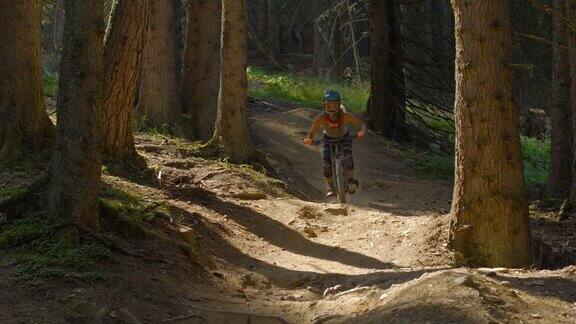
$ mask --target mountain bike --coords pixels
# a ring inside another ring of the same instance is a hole
[[[331,160],[332,172],[334,181],[334,185],[339,199],[342,205],[347,203],[348,179],[346,175],[346,168],[342,145],[342,141],[344,137],[331,139],[333,138],[324,137],[326,138],[319,140],[313,140],[313,144],[320,144],[325,143],[329,144]]]

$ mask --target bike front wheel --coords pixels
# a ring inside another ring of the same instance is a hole
[[[335,175],[337,194],[339,199],[342,204],[346,204],[347,200],[346,194],[346,183],[344,171],[344,168],[341,160],[337,160],[335,164]]]

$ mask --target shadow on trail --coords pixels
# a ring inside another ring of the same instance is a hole
[[[236,268],[260,274],[276,286],[287,289],[303,288],[309,286],[321,290],[341,283],[348,288],[353,288],[357,286],[378,286],[385,290],[393,284],[403,283],[420,277],[426,273],[442,270],[438,268],[411,270],[406,271],[401,269],[380,271],[363,274],[352,275],[337,273],[296,270],[286,268],[276,264],[272,264],[255,258],[245,253],[233,245],[225,238],[226,234],[217,223],[213,223],[203,218],[198,229],[202,238],[201,248],[203,253],[209,253],[214,258],[220,259]],[[358,258],[364,262],[374,262],[373,258],[343,250],[339,256],[334,256],[335,261],[351,261],[355,263],[354,259]],[[177,208],[181,214],[190,219],[198,219],[186,210]],[[310,242],[303,245],[321,249],[330,248],[320,244]],[[385,264],[391,269],[394,265],[374,260],[381,264]],[[301,236],[299,240],[307,240]],[[346,260],[346,258],[353,258],[353,260]],[[238,274],[243,273],[239,270]]]
[[[284,225],[284,224],[250,208],[225,201],[214,195],[199,197],[196,195],[185,195],[184,198],[196,200],[200,204],[207,208],[212,210],[217,213],[227,216],[234,221],[259,237],[278,247],[283,248],[293,253],[325,260],[338,262],[347,265],[367,269],[388,269],[396,267],[394,264],[381,261],[375,258],[340,248],[329,246],[314,242],[309,240],[300,233]]]
[[[521,278],[505,276],[506,277],[498,277],[498,279],[510,282],[511,286],[537,296],[547,297],[548,298],[553,297],[571,303],[576,303],[576,277],[537,277]]]
[[[414,305],[397,305],[393,308],[382,306],[375,309],[369,312],[353,318],[346,318],[344,322],[349,323],[430,323],[479,323],[484,321],[479,316],[475,317],[455,307],[440,304],[433,301],[427,305],[420,304]]]

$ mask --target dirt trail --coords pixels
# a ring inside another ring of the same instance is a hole
[[[551,291],[533,286],[529,274],[520,270],[486,270],[482,272],[451,268],[450,254],[446,247],[451,184],[441,180],[423,180],[416,176],[396,144],[375,136],[356,142],[354,151],[361,190],[349,200],[348,213],[343,213],[339,204],[324,197],[319,148],[303,145],[302,140],[318,111],[302,108],[292,108],[259,101],[248,109],[253,140],[258,148],[266,152],[280,179],[288,185],[291,195],[258,183],[251,183],[226,175],[222,178],[195,174],[192,181],[217,195],[201,198],[196,194],[190,203],[205,206],[196,210],[212,224],[217,224],[219,235],[205,234],[202,244],[217,260],[215,276],[223,278],[214,295],[207,299],[206,292],[199,292],[196,299],[206,310],[195,312],[198,322],[216,320],[213,316],[239,322],[351,322],[463,322],[522,321],[569,322],[576,317],[572,304],[576,295],[576,286],[570,272],[537,274],[536,285],[547,285],[568,274],[565,291],[551,299],[543,299],[533,294],[555,295]],[[262,314],[276,315],[282,318],[261,318]],[[237,313],[213,313],[214,309]],[[214,304],[210,299],[223,301]]]
[[[356,142],[354,152],[361,189],[350,200],[347,213],[343,213],[340,205],[324,197],[319,148],[303,145],[302,140],[318,111],[259,102],[249,107],[249,117],[254,144],[266,153],[279,178],[289,186],[288,194],[276,183],[271,185],[210,171],[210,167],[199,165],[190,171],[192,182],[216,195],[179,195],[171,202],[189,211],[191,205],[215,230],[200,232],[202,249],[210,252],[216,262],[214,275],[223,280],[197,289],[195,300],[203,309],[191,312],[197,317],[187,317],[184,321],[282,322],[309,323],[341,322],[408,323],[428,321],[434,323],[459,322],[569,322],[576,317],[572,304],[576,299],[576,283],[571,271],[529,274],[522,270],[501,269],[477,271],[452,268],[450,254],[446,247],[451,184],[441,180],[422,180],[415,175],[397,145],[375,136]],[[553,292],[541,287],[556,284],[558,278],[563,278],[563,290]]]
[[[136,322],[121,316],[133,316],[144,322],[195,323],[420,323],[487,323],[508,322],[571,323],[576,319],[576,267],[553,271],[528,271],[513,269],[480,269],[453,268],[446,244],[452,183],[441,180],[423,180],[414,173],[408,160],[396,144],[374,136],[354,143],[354,155],[361,187],[358,193],[351,197],[346,214],[335,200],[324,198],[319,147],[304,146],[302,140],[318,111],[258,101],[249,107],[249,120],[254,144],[265,153],[281,181],[266,177],[247,168],[191,157],[182,152],[182,142],[150,136],[138,136],[136,145],[154,171],[157,184],[152,184],[112,171],[103,177],[106,183],[151,202],[168,204],[171,216],[191,231],[182,232],[194,252],[194,264],[169,255],[160,243],[142,259],[126,256],[110,266],[110,280],[113,284],[79,285],[75,283],[51,289],[49,305],[40,293],[19,293],[16,282],[1,280],[13,266],[0,264],[0,306],[9,305],[7,322],[15,322],[31,308],[40,310],[31,320],[42,322],[54,321],[54,309],[75,305],[90,317],[95,312],[99,322]]]

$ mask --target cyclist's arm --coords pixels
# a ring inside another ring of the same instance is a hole
[[[312,126],[309,132],[307,137],[311,139],[313,139],[322,125],[322,119],[321,117],[317,117]]]
[[[365,124],[362,120],[355,116],[349,113],[345,113],[344,116],[344,120],[360,131],[366,133],[367,129]]]

